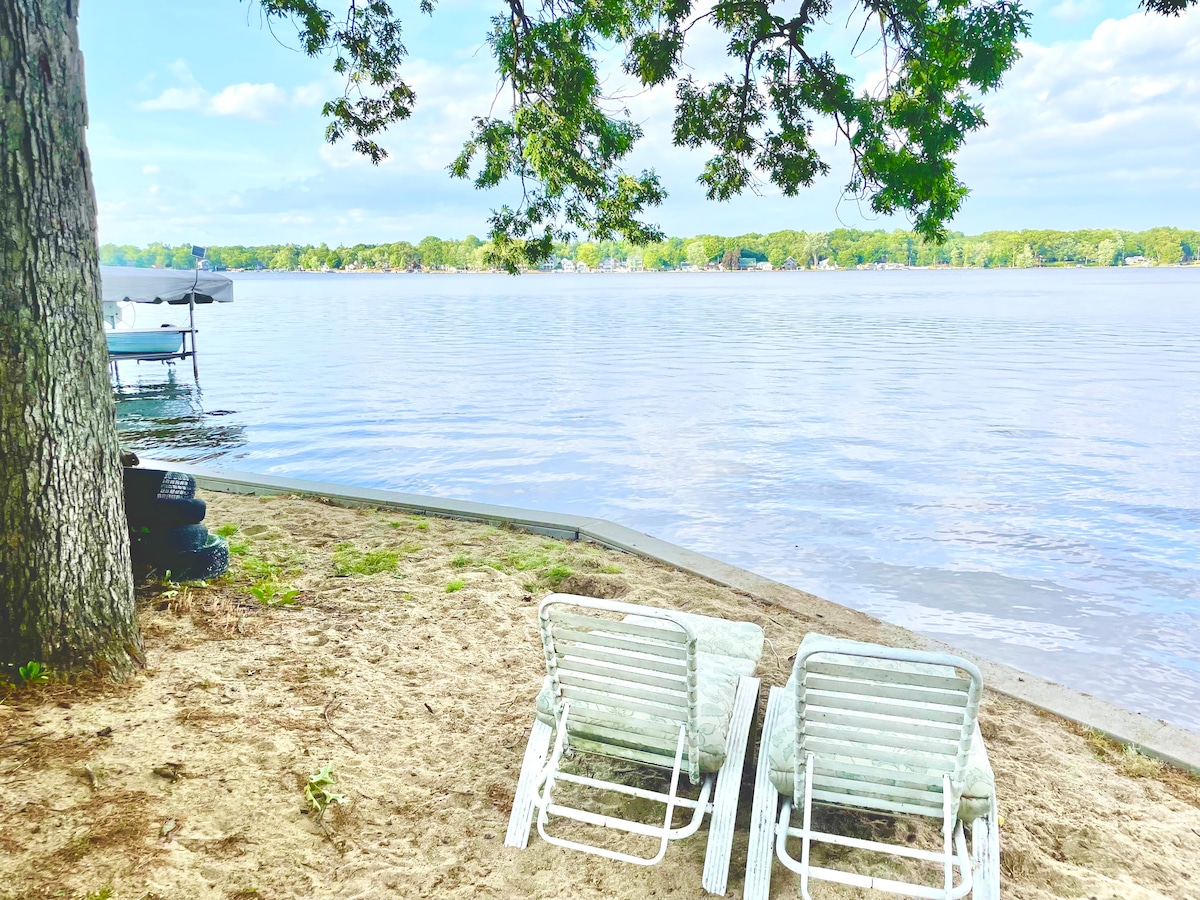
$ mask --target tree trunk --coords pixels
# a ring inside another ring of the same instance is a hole
[[[16,667],[35,660],[65,674],[87,670],[123,679],[143,662],[143,646],[136,620],[115,421],[102,323],[95,204],[85,143],[86,109],[82,61],[77,34],[77,0],[4,0],[0,5],[0,676],[13,675]]]

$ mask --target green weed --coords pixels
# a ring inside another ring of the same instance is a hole
[[[39,662],[35,661],[31,661],[24,665],[19,667],[18,671],[25,685],[44,684],[50,680],[50,669]]]
[[[240,569],[256,580],[273,579],[277,578],[281,572],[280,566],[264,558],[252,555],[245,554],[240,563]]]
[[[455,568],[464,568],[470,566],[473,561],[469,556],[460,554],[451,561],[451,566]]]
[[[353,575],[370,575],[386,572],[394,572],[398,566],[401,550],[381,549],[362,551],[354,547],[353,543],[345,542],[335,545],[333,560],[336,574],[340,576]]]
[[[319,819],[330,805],[335,803],[340,804],[348,802],[346,797],[332,790],[336,783],[336,776],[332,768],[332,763],[327,763],[314,775],[310,777],[304,791],[306,800],[310,807],[316,812]]]
[[[234,523],[227,523],[216,528],[213,533],[221,537],[230,538],[240,530],[240,526]]]
[[[296,604],[300,593],[298,589],[282,586],[272,580],[267,579],[260,581],[250,588],[250,593],[263,605],[268,607],[291,606]]]
[[[456,579],[451,581],[446,585],[445,592],[450,593],[456,592],[462,589],[465,585],[465,581],[461,579]]]

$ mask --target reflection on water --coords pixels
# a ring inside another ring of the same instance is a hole
[[[152,455],[166,453],[172,460],[196,462],[213,459],[246,444],[245,425],[223,418],[236,415],[234,411],[219,409],[205,411],[200,387],[189,378],[179,377],[174,366],[163,367],[163,380],[124,382],[114,379],[114,395],[117,401],[117,424],[123,446]]]
[[[122,428],[148,455],[219,462],[225,468],[608,518],[1132,708],[1200,730],[1200,272],[1199,268],[643,276],[236,275],[237,302],[201,316],[200,395],[181,366],[177,383],[160,365],[130,368],[139,384],[120,388]]]

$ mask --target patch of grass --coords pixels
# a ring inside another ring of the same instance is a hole
[[[1112,764],[1128,777],[1137,778],[1156,777],[1163,771],[1163,764],[1160,760],[1145,755],[1134,744],[1122,744],[1096,729],[1087,729],[1084,733],[1084,737],[1090,750],[1097,758]]]
[[[85,900],[111,900],[114,896],[113,890],[109,885],[94,892],[90,892],[85,895]]]
[[[340,576],[351,575],[372,575],[384,572],[394,572],[397,568],[402,551],[393,549],[358,550],[352,543],[344,542],[335,545],[333,559],[336,574]]]
[[[503,570],[528,571],[544,567],[550,564],[550,559],[547,554],[529,550],[524,551],[518,550],[509,552],[504,558],[500,566]]]
[[[451,566],[455,568],[464,568],[472,565],[473,559],[467,555],[459,554],[451,562]]]
[[[221,537],[229,538],[239,532],[240,526],[235,523],[227,523],[216,528],[213,533]]]
[[[452,593],[461,590],[465,585],[465,581],[461,579],[455,579],[446,584],[445,593]]]
[[[543,576],[543,580],[548,583],[550,587],[557,588],[565,580],[574,574],[573,569],[565,565],[556,565],[549,569],[549,571]]]
[[[276,579],[281,573],[280,566],[264,558],[249,554],[244,551],[238,567],[255,580]]]
[[[1142,754],[1136,746],[1126,744],[1122,749],[1118,764],[1123,773],[1130,777],[1137,778],[1153,777],[1159,775],[1163,767],[1162,761]]]

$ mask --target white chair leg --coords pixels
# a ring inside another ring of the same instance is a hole
[[[770,764],[769,755],[771,736],[786,702],[786,696],[782,688],[774,687],[770,691],[759,743],[744,893],[744,900],[768,900],[774,855],[775,832],[779,795],[770,778]]]
[[[547,756],[553,731],[551,726],[539,720],[535,720],[526,749],[518,782],[504,845],[524,849],[527,845],[537,789],[537,780]]]
[[[994,800],[991,812],[988,816],[976,819],[972,827],[972,855],[975,868],[975,879],[972,894],[973,900],[1000,900],[999,844],[998,815]]]
[[[737,808],[749,736],[758,701],[759,679],[751,677],[741,677],[739,682],[727,738],[725,760],[717,776],[702,882],[703,888],[710,893],[723,896],[726,891]]]

